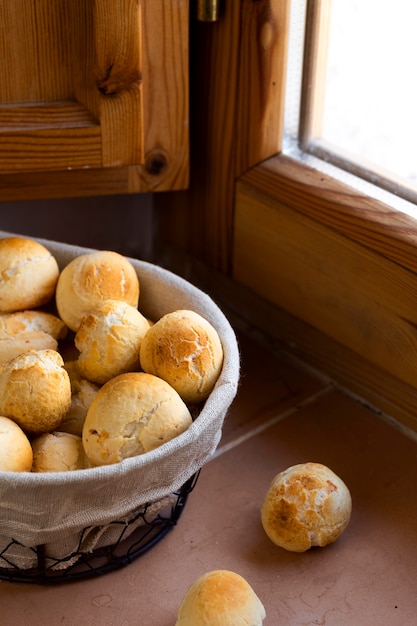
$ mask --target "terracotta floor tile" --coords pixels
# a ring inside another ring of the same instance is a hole
[[[237,395],[228,413],[224,424],[221,445],[229,444],[232,440],[243,436],[249,431],[292,408],[311,396],[326,388],[326,383],[304,370],[290,363],[282,356],[277,355],[261,346],[254,340],[244,335],[238,334],[238,342],[241,354],[241,367],[240,382]]]
[[[177,527],[148,553],[123,569],[101,577],[51,588],[0,582],[1,615],[0,622],[11,626],[27,622],[34,626],[94,626],[173,626],[178,605],[187,587],[200,574],[215,568],[232,569],[245,577],[259,595],[267,611],[265,626],[324,624],[328,626],[412,626],[416,623],[417,597],[415,582],[417,575],[417,505],[415,471],[417,445],[350,398],[337,392],[329,392],[292,415],[217,457],[205,466]],[[273,545],[266,536],[260,524],[259,510],[273,475],[290,465],[309,460],[319,461],[331,467],[349,485],[353,500],[352,519],[345,533],[336,543],[301,554],[290,553]]]

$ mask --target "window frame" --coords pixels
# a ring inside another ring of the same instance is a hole
[[[306,4],[305,19],[305,31],[301,90],[300,91],[298,142],[301,151],[317,158],[319,162],[332,164],[335,168],[352,175],[392,194],[391,202],[398,206],[397,197],[417,205],[417,187],[411,182],[392,172],[387,171],[377,165],[358,155],[350,153],[322,138],[321,134],[326,83],[326,70],[330,32],[330,25],[332,0],[305,0]]]

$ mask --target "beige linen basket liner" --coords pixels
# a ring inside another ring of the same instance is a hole
[[[139,309],[145,316],[155,320],[167,313],[179,309],[191,309],[202,315],[216,328],[222,342],[224,351],[224,363],[221,374],[214,389],[189,429],[176,438],[149,453],[124,460],[117,464],[73,472],[60,472],[48,474],[14,473],[0,472],[0,555],[12,539],[23,546],[13,547],[12,554],[7,553],[16,565],[24,569],[34,566],[33,551],[22,549],[43,545],[47,555],[62,559],[76,550],[89,551],[112,543],[112,522],[127,519],[144,504],[155,503],[155,508],[180,487],[210,459],[218,444],[225,415],[236,394],[239,377],[239,355],[235,335],[227,319],[210,297],[183,279],[164,269],[146,262],[130,259],[136,270],[140,281]],[[92,251],[89,249],[38,239],[55,257],[62,269],[73,257]],[[0,238],[12,235],[0,231]],[[82,532],[91,526],[91,532]]]

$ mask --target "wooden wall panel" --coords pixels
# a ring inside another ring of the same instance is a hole
[[[281,151],[282,141],[285,95],[286,61],[287,55],[290,3],[285,1],[277,2],[262,2],[243,2],[241,22],[242,35],[239,64],[239,81],[237,98],[236,171],[237,177],[251,167]]]
[[[191,26],[191,175],[189,191],[158,198],[160,240],[186,250],[216,269],[230,274],[233,244],[235,180],[250,166],[277,153],[280,149],[283,105],[282,96],[285,61],[284,51],[286,42],[289,0],[244,0],[240,2],[223,2],[219,21],[214,23],[200,23],[193,20]]]
[[[305,338],[308,349],[302,347],[303,335],[298,335],[296,352],[315,364],[319,364],[330,377],[332,373],[377,406],[387,406],[404,421],[417,429],[417,409],[413,417],[412,404],[417,392],[417,277],[415,273],[326,224],[318,211],[316,217],[296,208],[300,195],[300,188],[290,198],[276,188],[273,196],[258,183],[255,187],[244,178],[237,184],[233,278],[260,297],[301,322],[308,331]],[[386,384],[392,385],[389,392],[383,390]],[[291,328],[287,340],[291,344]]]

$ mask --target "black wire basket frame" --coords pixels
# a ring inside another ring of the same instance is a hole
[[[189,495],[196,485],[199,473],[198,471],[173,495],[174,499],[168,511],[163,511],[150,521],[146,520],[147,506],[141,508],[137,515],[132,517],[128,523],[116,521],[111,524],[120,525],[120,534],[116,542],[109,546],[102,547],[90,552],[83,552],[80,548],[85,533],[89,531],[90,527],[85,528],[81,534],[77,550],[62,559],[52,558],[46,554],[45,547],[41,545],[30,549],[36,554],[37,566],[30,569],[20,569],[7,554],[12,546],[22,546],[12,538],[9,543],[0,553],[0,580],[15,582],[41,584],[56,584],[79,580],[104,574],[127,565],[131,563],[150,549],[164,537],[177,523],[182,514]],[[137,522],[141,518],[142,523],[127,538],[129,526]]]

